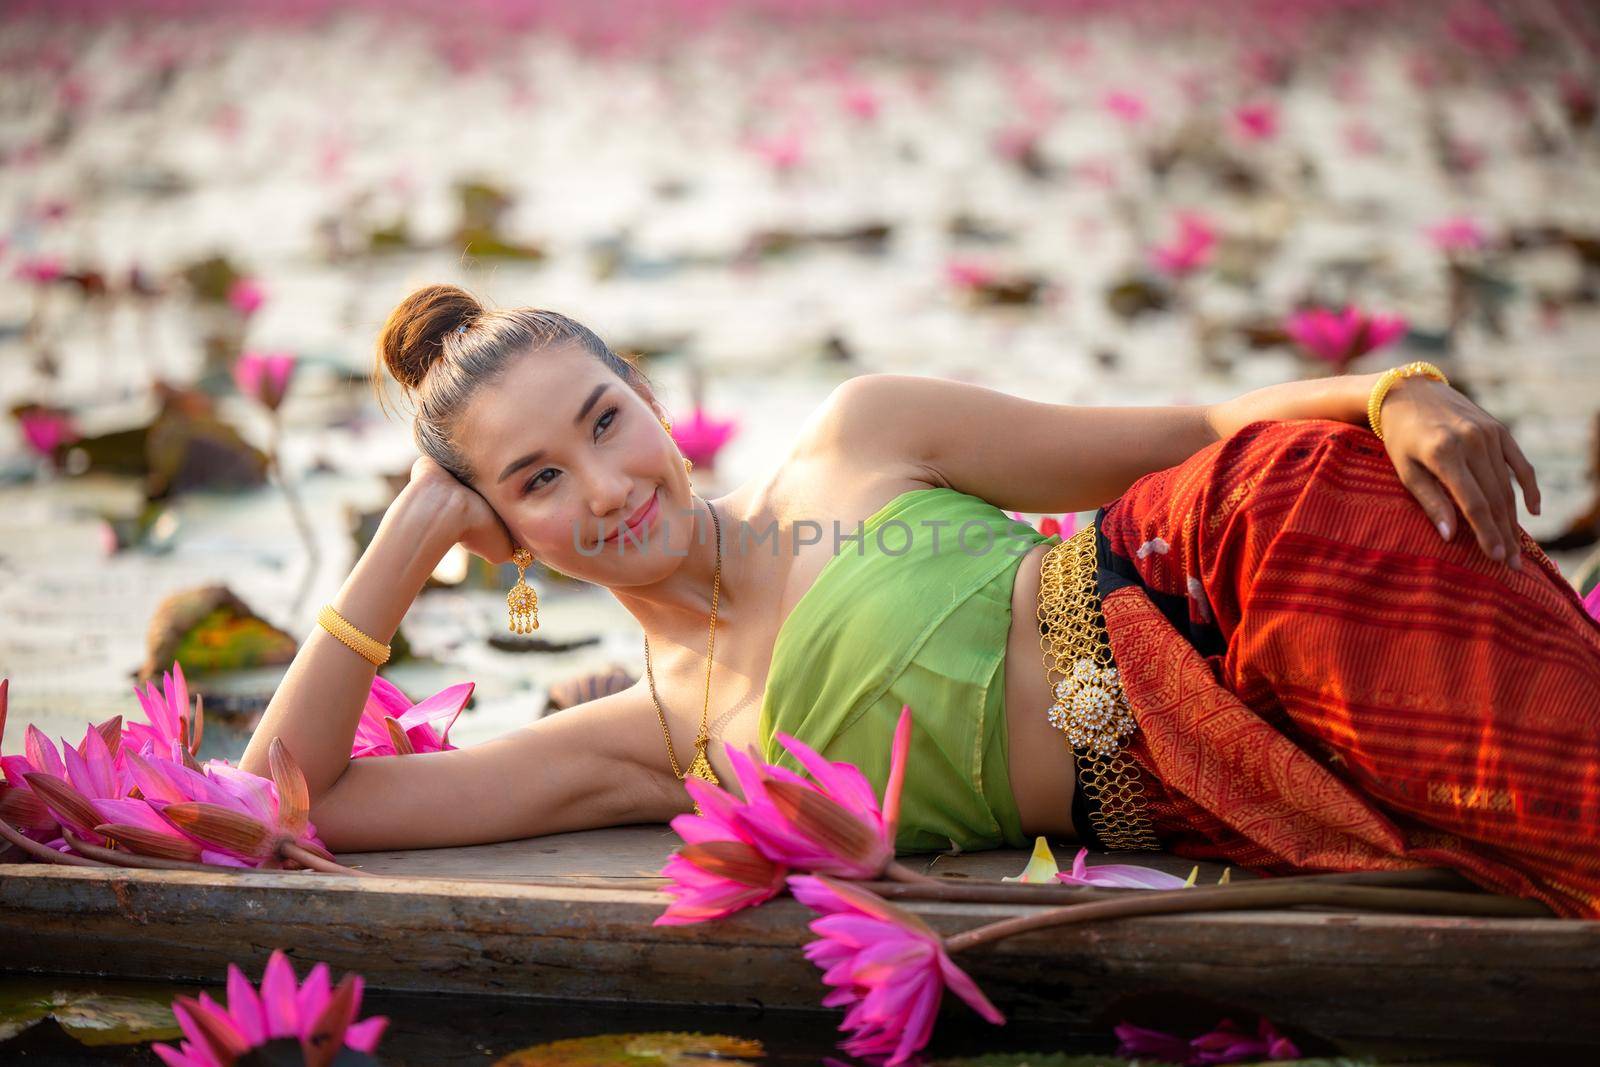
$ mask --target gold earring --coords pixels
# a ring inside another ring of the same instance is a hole
[[[519,575],[518,580],[508,593],[507,597],[510,619],[508,627],[512,632],[527,633],[539,627],[537,611],[538,605],[537,593],[524,581],[524,571],[533,561],[533,555],[526,549],[518,546],[511,558],[511,562],[517,567]]]
[[[693,468],[692,460],[685,456],[683,460],[685,467],[686,473],[691,472]]]

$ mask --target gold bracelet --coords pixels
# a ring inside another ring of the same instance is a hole
[[[1380,412],[1383,401],[1387,393],[1397,381],[1403,378],[1424,375],[1449,385],[1449,381],[1440,369],[1426,361],[1415,361],[1408,364],[1385,371],[1375,384],[1369,396],[1367,411],[1369,424],[1374,434],[1382,441],[1383,437],[1381,427]]]
[[[357,628],[341,615],[329,604],[322,608],[318,617],[319,624],[341,642],[375,665],[382,666],[389,658],[391,653],[390,646],[376,640]]]

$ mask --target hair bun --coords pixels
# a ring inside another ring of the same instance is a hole
[[[470,293],[455,285],[437,284],[419,288],[406,297],[390,314],[379,335],[377,345],[379,358],[396,380],[409,392],[418,388],[433,364],[441,357],[446,336],[481,315],[484,309]]]

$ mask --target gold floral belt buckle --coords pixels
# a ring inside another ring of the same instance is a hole
[[[1042,561],[1038,613],[1047,679],[1060,675],[1051,687],[1056,699],[1047,712],[1051,725],[1063,731],[1073,750],[1090,825],[1105,850],[1157,850],[1161,847],[1145,812],[1139,766],[1121,750],[1139,726],[1130,709],[1113,656],[1096,589],[1096,533],[1092,523],[1049,550]]]

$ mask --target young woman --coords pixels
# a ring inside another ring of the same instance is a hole
[[[1496,889],[1539,898],[1562,914],[1600,915],[1600,624],[1516,523],[1513,481],[1537,511],[1535,473],[1503,427],[1439,379],[1401,376],[1378,398],[1381,439],[1367,425],[1375,374],[1290,383],[1210,406],[1092,408],[1043,403],[936,379],[868,374],[838,386],[775,468],[714,501],[700,499],[647,381],[588,329],[549,310],[489,311],[454,286],[427,286],[403,300],[381,332],[380,360],[415,399],[418,460],[374,538],[289,669],[242,761],[264,774],[271,738],[280,737],[306,771],[318,832],[333,850],[447,846],[666,819],[691,809],[684,774],[731,782],[725,742],[785,763],[772,734],[786,731],[883,784],[896,713],[909,703],[916,719],[898,845],[904,851],[1025,845],[1034,834],[1074,835],[1104,848],[1157,847],[1270,872],[1446,865]],[[456,542],[493,563],[532,558],[609,589],[646,633],[648,677],[635,686],[465,750],[351,762],[353,733],[383,648],[438,561]],[[1060,513],[1100,507],[1095,524],[1065,543],[1020,526],[1001,509]]]

